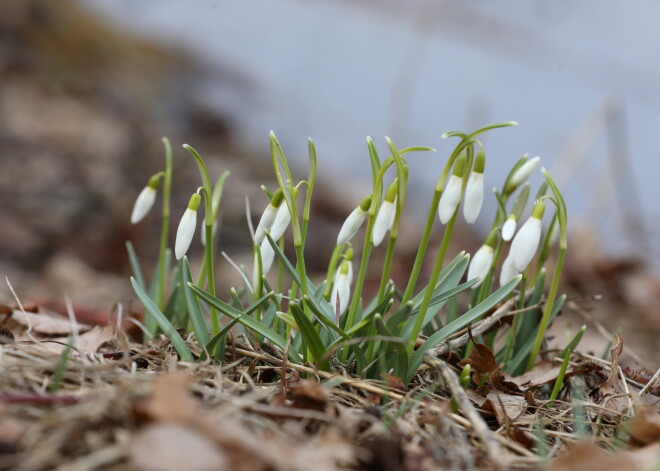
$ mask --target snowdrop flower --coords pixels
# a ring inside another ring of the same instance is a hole
[[[440,222],[445,225],[453,216],[460,202],[461,198],[463,182],[463,174],[465,170],[465,164],[466,156],[463,152],[458,158],[454,166],[453,172],[441,196],[438,207],[438,211]]]
[[[531,174],[540,162],[540,157],[537,156],[527,161],[520,166],[511,176],[508,180],[505,185],[504,191],[504,195],[508,195],[517,189],[519,185],[529,178]]]
[[[368,213],[372,200],[372,196],[370,195],[364,199],[360,205],[351,212],[344,222],[337,238],[337,245],[343,245],[347,243],[356,235]]]
[[[271,238],[275,241],[279,240],[283,235],[291,220],[291,216],[286,201],[280,205],[273,223],[269,231]]]
[[[535,205],[531,216],[520,229],[514,238],[511,247],[509,256],[512,260],[514,268],[520,272],[524,271],[534,257],[539,245],[541,234],[541,221],[545,207],[542,201],[538,201]]]
[[[473,170],[470,175],[466,186],[463,213],[465,220],[468,224],[473,224],[476,220],[480,212],[483,203],[484,193],[484,178],[485,156],[483,149],[480,149],[476,156]]]
[[[372,241],[374,246],[378,246],[382,241],[386,233],[391,227],[393,223],[396,211],[396,199],[398,188],[398,179],[396,179],[389,187],[383,202],[376,217],[372,234]]]
[[[330,302],[334,312],[339,316],[344,313],[348,306],[348,302],[350,298],[350,290],[352,267],[351,260],[345,260],[338,269],[335,275],[333,288],[331,293]]]
[[[517,220],[515,214],[511,214],[507,219],[503,225],[501,232],[503,241],[507,242],[512,239],[516,229]]]
[[[161,174],[159,173],[151,177],[146,185],[139,194],[134,205],[131,217],[131,223],[136,224],[142,220],[148,213],[152,207],[155,201],[160,181]]]
[[[195,230],[197,218],[197,212],[201,199],[199,194],[195,193],[191,197],[187,208],[179,224],[177,231],[175,243],[175,255],[177,260],[181,259],[186,253],[192,240]]]
[[[503,286],[510,281],[517,275],[519,274],[519,271],[514,267],[511,255],[510,253],[503,263],[501,270],[499,282],[500,286]]]
[[[278,208],[280,208],[283,200],[283,194],[281,189],[278,189],[273,195],[269,203],[263,212],[255,232],[255,243],[260,244],[264,239],[266,231],[270,231],[276,218],[278,212]]]
[[[467,280],[472,280],[475,278],[479,278],[479,280],[476,284],[472,285],[472,289],[479,287],[487,276],[493,263],[494,253],[494,247],[496,240],[496,233],[494,230],[486,240],[484,244],[478,249],[471,261],[468,269]]]

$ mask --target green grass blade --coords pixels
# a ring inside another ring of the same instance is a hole
[[[136,294],[144,306],[148,313],[155,321],[161,329],[170,340],[184,362],[193,362],[194,358],[185,342],[174,327],[160,310],[152,299],[138,283],[135,278],[131,277],[131,283]]]
[[[238,319],[241,324],[271,341],[275,345],[283,350],[287,347],[285,339],[267,326],[248,315],[248,310],[254,311],[270,294],[263,297],[251,306],[246,312],[242,312],[205,291],[193,285],[189,285],[190,288],[196,295],[210,306],[218,310],[232,319]],[[298,361],[294,356],[293,361]]]
[[[207,359],[206,352],[211,352],[215,350],[219,341],[221,344],[225,342],[220,342],[227,334],[230,330],[233,327],[240,321],[240,317],[232,320],[212,338],[209,341],[206,345],[205,351],[203,351],[199,361],[203,361]]]
[[[181,273],[182,287],[190,320],[192,324],[198,343],[201,348],[209,344],[210,339],[209,328],[203,315],[197,298],[190,288],[188,283],[192,283],[192,278],[188,258],[184,255],[181,265]]]
[[[142,271],[141,266],[133,245],[131,241],[126,241],[126,247],[128,254],[129,260],[134,277],[141,287],[145,288],[146,286]]]
[[[326,356],[325,358],[326,348],[313,325],[301,307],[296,303],[291,303],[290,308],[291,312],[300,330],[301,335],[305,344],[308,348],[313,357],[312,359],[315,364],[320,368],[327,371],[329,370],[329,361]]]

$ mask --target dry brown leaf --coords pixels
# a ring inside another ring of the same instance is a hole
[[[95,353],[104,344],[114,339],[115,337],[114,327],[110,325],[104,326],[96,326],[83,334],[78,336],[75,344],[76,350],[81,353]],[[69,337],[60,337],[51,339],[60,343],[44,341],[42,345],[48,350],[59,355],[64,350],[69,342]]]
[[[534,366],[531,370],[519,376],[515,377],[505,374],[506,380],[515,383],[520,389],[524,391],[538,387],[555,381],[561,368],[561,364],[548,361],[541,361]],[[586,364],[569,365],[566,370],[565,377],[569,377],[587,372],[594,368],[594,365]]]
[[[527,402],[523,396],[518,396],[494,391],[490,391],[483,402],[479,405],[481,409],[494,414],[499,424],[502,425],[513,423],[526,413],[528,406]]]
[[[655,444],[633,451],[627,451],[618,453],[613,455],[609,454],[591,442],[582,442],[573,447],[569,452],[553,461],[550,467],[550,471],[582,471],[587,470],[610,471],[644,471],[650,469],[657,464],[660,456],[660,444]]]
[[[297,408],[311,410],[324,411],[328,403],[329,397],[327,390],[319,383],[313,380],[305,379],[294,385],[290,386],[291,395],[293,400],[292,407]]]
[[[623,349],[623,342],[620,336],[617,335],[615,346],[611,349],[612,366],[608,378],[600,387],[598,391],[599,395],[602,400],[600,403],[607,408],[622,414],[627,413],[629,406],[629,398],[625,397],[626,389],[624,382],[619,373],[618,361]]]
[[[482,381],[482,376],[487,375],[498,368],[495,358],[490,348],[483,344],[474,343],[474,348],[471,352],[468,358],[463,360],[459,363],[461,366],[470,365],[472,370],[472,376],[475,383],[479,385]]]
[[[660,441],[660,413],[657,409],[647,408],[639,408],[636,412],[629,431],[632,441],[642,445],[646,445]]]
[[[232,469],[223,451],[217,447],[201,433],[186,426],[171,424],[154,424],[146,427],[137,433],[130,444],[129,453],[130,463],[142,471],[222,471]]]
[[[12,314],[12,320],[26,328],[30,325],[32,326],[32,332],[47,335],[63,335],[71,333],[72,327],[69,319],[58,315],[46,313],[41,313],[23,312],[19,310],[14,310]],[[80,332],[89,330],[90,326],[78,323],[78,328]]]
[[[148,399],[144,402],[144,410],[151,419],[160,422],[177,422],[183,424],[195,423],[202,415],[200,411],[198,403],[188,391],[188,385],[190,381],[190,375],[186,372],[181,371],[173,373],[160,375],[153,381],[152,392]]]
[[[409,388],[406,386],[401,378],[394,376],[388,373],[381,373],[381,377],[385,380],[388,387],[392,389],[405,392],[409,391]]]

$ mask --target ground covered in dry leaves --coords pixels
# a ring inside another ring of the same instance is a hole
[[[547,404],[548,391],[557,377],[560,363],[551,354],[525,375],[513,379],[499,371],[488,347],[478,345],[467,360],[473,367],[472,385],[465,392],[456,384],[461,362],[451,356],[429,358],[409,388],[391,376],[380,381],[362,380],[339,368],[332,374],[284,362],[281,353],[266,345],[256,348],[242,336],[232,339],[224,363],[182,364],[167,340],[161,338],[147,345],[135,343],[113,326],[72,326],[68,319],[34,306],[4,306],[2,312],[0,375],[0,468],[18,470],[64,469],[69,470],[328,470],[543,469],[646,470],[660,463],[660,419],[657,380],[650,373],[621,367],[618,360],[624,345],[619,339],[607,361],[581,352],[572,355],[560,400]],[[580,439],[580,429],[588,429],[592,439]],[[74,339],[76,349],[65,351],[70,339]],[[583,428],[573,422],[582,417]]]

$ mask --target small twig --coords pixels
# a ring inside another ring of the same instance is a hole
[[[460,385],[458,377],[447,363],[436,358],[426,354],[424,360],[426,364],[440,371],[452,393],[452,397],[456,402],[463,413],[468,418],[472,425],[474,431],[481,440],[485,447],[488,456],[496,469],[504,469],[504,464],[501,459],[502,455],[502,450],[496,438],[472,403],[465,391]]]
[[[636,397],[638,398],[648,391],[653,389],[653,386],[660,376],[660,369],[658,369],[651,379],[647,382],[647,383],[639,392]]]

